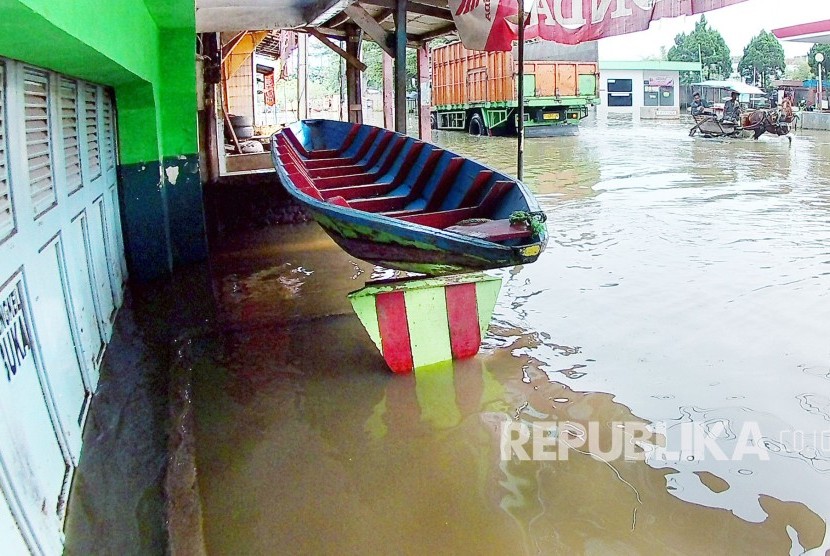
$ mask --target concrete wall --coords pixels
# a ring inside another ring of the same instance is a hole
[[[231,115],[254,117],[253,59],[248,59],[227,81],[228,110]]]
[[[810,112],[803,111],[800,113],[801,123],[800,125],[802,129],[819,130],[825,130],[830,131],[830,113]]]
[[[207,254],[198,163],[195,78],[195,7],[193,1],[181,0],[5,0],[0,21],[0,55],[112,87],[116,94],[120,152],[119,187],[128,262],[133,278],[146,280],[168,275],[175,264],[203,259]],[[24,35],[38,40],[22,40]]]

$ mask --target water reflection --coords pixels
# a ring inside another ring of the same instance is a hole
[[[586,124],[577,137],[527,143],[528,180],[549,215],[550,245],[536,264],[497,271],[505,284],[479,357],[404,377],[390,376],[344,296],[370,278],[393,276],[342,254],[313,225],[255,235],[228,247],[215,264],[220,299],[229,323],[271,322],[266,326],[241,326],[225,337],[208,342],[195,363],[199,474],[209,552],[215,554],[291,552],[637,554],[668,553],[823,553],[830,545],[825,524],[830,516],[830,421],[828,327],[830,320],[830,147],[830,135],[801,133],[790,146],[779,138],[722,142],[688,137],[683,124],[637,124],[608,118]],[[733,455],[742,431],[753,426],[770,459],[695,457],[662,458],[644,444],[641,461],[603,459],[615,440],[615,423],[638,423],[654,432],[650,444],[682,448],[681,431],[691,423],[704,423],[720,450]],[[538,424],[549,421],[598,424],[588,439],[564,461],[501,460],[500,430],[504,423]],[[515,165],[511,142],[438,132],[437,141],[509,173]]]

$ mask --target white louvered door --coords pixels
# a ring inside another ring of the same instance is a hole
[[[5,100],[5,66],[0,64],[0,243],[7,238],[13,233],[15,225],[11,202],[10,183],[8,173],[8,160],[6,144],[7,140],[7,135],[5,121],[6,117]]]
[[[104,350],[112,333],[115,314],[122,301],[125,270],[117,187],[116,112],[109,91],[98,85],[0,58],[0,537],[15,529],[18,535],[2,548],[22,542],[34,553],[60,554],[61,532],[70,479],[81,454],[83,425],[91,398],[96,389]]]
[[[60,78],[60,102],[65,174],[65,181],[68,195],[72,195],[83,186],[80,141],[79,106],[78,82],[73,79]]]
[[[28,164],[30,193],[35,216],[38,217],[56,205],[57,200],[56,196],[52,164],[52,147],[49,111],[50,91],[48,73],[26,67],[24,71],[26,151]]]

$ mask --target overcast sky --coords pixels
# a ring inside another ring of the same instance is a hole
[[[770,31],[775,28],[830,19],[830,0],[747,0],[742,3],[706,13],[706,17],[712,27],[719,31],[724,38],[733,56],[740,56],[750,40],[762,30]],[[653,22],[648,30],[627,35],[599,40],[599,56],[601,60],[636,60],[659,55],[661,45],[667,49],[674,45],[674,37],[679,33],[692,31],[699,16],[664,19]],[[807,54],[811,44],[781,41],[787,57]]]

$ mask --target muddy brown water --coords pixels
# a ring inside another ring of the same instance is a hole
[[[210,554],[801,554],[824,554],[830,544],[826,523],[830,517],[830,134],[801,132],[790,146],[780,138],[723,142],[687,137],[685,123],[639,123],[605,118],[585,124],[579,136],[527,141],[526,179],[549,216],[550,242],[542,257],[532,265],[499,271],[504,283],[489,332],[478,357],[405,376],[390,375],[344,297],[369,279],[392,275],[344,255],[315,225],[284,226],[239,236],[221,247],[213,262],[216,288],[229,333],[194,347],[193,362],[197,460],[206,547]],[[578,443],[574,432],[566,460],[503,458],[500,432],[505,422],[518,426],[579,423],[594,442]],[[438,132],[436,142],[512,174],[515,158],[513,141]],[[631,459],[608,456],[625,423],[653,433]],[[702,453],[682,439],[689,424],[707,432]]]

